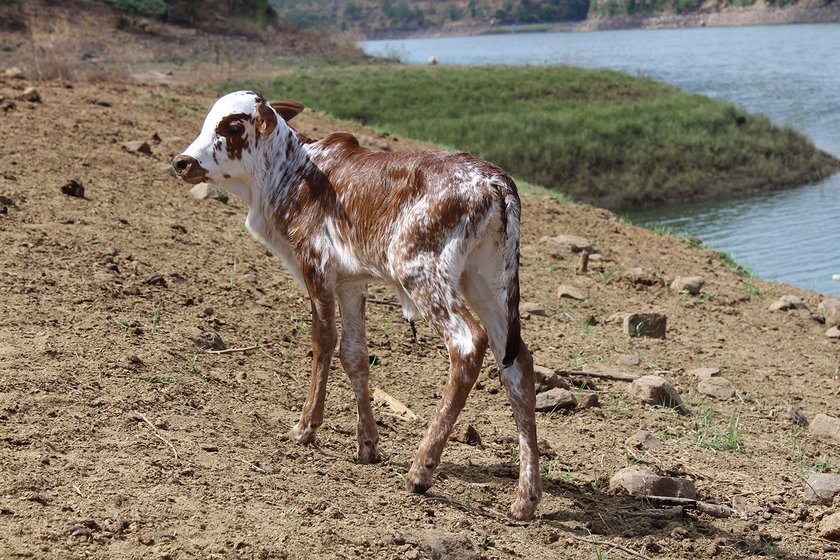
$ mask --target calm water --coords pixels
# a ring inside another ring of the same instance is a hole
[[[362,43],[367,53],[379,56],[397,56],[406,63],[424,64],[433,55],[443,64],[566,64],[575,66],[612,68],[670,83],[686,90],[730,101],[752,112],[763,113],[780,125],[790,125],[811,138],[816,145],[840,158],[840,24],[821,24],[666,30],[636,30],[575,33],[514,34],[468,37],[373,41]],[[827,294],[840,295],[840,282],[832,281],[832,275],[840,273],[840,174],[818,184],[745,200],[673,206],[628,216],[635,222],[645,224],[658,223],[684,233],[698,236],[710,246],[729,252],[760,277],[786,282]]]

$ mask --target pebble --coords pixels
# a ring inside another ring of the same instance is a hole
[[[193,328],[190,332],[190,339],[199,346],[206,349],[219,350],[223,350],[227,348],[221,337],[216,333],[212,331],[207,331],[197,328]]]
[[[686,374],[697,377],[697,378],[704,379],[716,376],[721,372],[720,368],[714,367],[709,367],[707,368],[697,368],[687,371]]]
[[[638,431],[625,440],[625,446],[641,449],[657,449],[663,446],[662,442],[650,432],[645,430],[638,430]]]
[[[33,103],[40,103],[42,100],[40,94],[36,88],[32,86],[28,86],[23,92],[20,97],[22,100],[27,101]]]
[[[69,196],[79,198],[85,198],[85,190],[79,179],[74,178],[71,179],[65,184],[60,187],[62,193]]]
[[[734,385],[727,379],[720,377],[705,377],[699,382],[697,388],[699,393],[721,400],[727,400],[733,398],[736,393]]]
[[[798,408],[793,406],[790,406],[785,410],[785,414],[788,419],[794,423],[802,427],[806,427],[809,425],[809,421],[806,415]]]
[[[686,276],[688,277],[677,276],[671,284],[670,288],[675,291],[688,293],[692,295],[698,295],[701,291],[705,283],[703,276]]]
[[[537,392],[544,392],[555,388],[570,389],[570,384],[553,370],[544,366],[534,365],[534,378]]]
[[[827,516],[822,519],[819,526],[819,536],[824,539],[835,541],[840,541],[840,511],[839,511]]]
[[[582,237],[571,235],[561,235],[555,236],[545,236],[540,239],[539,243],[547,248],[552,255],[560,255],[572,253],[578,253],[582,251],[593,252],[593,248],[588,239]]]
[[[522,311],[530,315],[537,316],[546,316],[546,311],[543,305],[535,302],[526,302],[521,305]]]
[[[687,413],[687,409],[683,403],[681,397],[671,383],[664,378],[656,375],[645,375],[633,381],[628,387],[628,393],[638,400],[646,404],[663,406],[673,408],[682,413]]]
[[[622,366],[633,367],[637,366],[641,364],[641,358],[636,355],[620,354],[615,357],[614,362],[617,365]]]
[[[807,308],[800,298],[794,295],[785,295],[780,298],[771,304],[768,308],[769,311],[785,311],[799,309],[805,309]]]
[[[637,285],[650,286],[662,284],[662,281],[652,274],[647,272],[642,267],[633,267],[622,271],[621,278],[629,283]]]
[[[601,406],[600,405],[597,393],[593,392],[582,392],[578,397],[577,407],[582,409],[586,409],[593,408]]]
[[[18,67],[11,67],[6,69],[5,69],[3,73],[4,77],[14,79],[23,79],[24,75],[23,71]]]
[[[840,443],[840,418],[826,415],[821,413],[816,415],[811,421],[809,427],[810,431],[815,435],[830,438]]]
[[[840,327],[835,326],[830,328],[825,332],[825,336],[829,338],[836,339],[840,339]]]
[[[539,412],[550,412],[559,409],[572,409],[577,405],[577,401],[574,395],[568,390],[560,388],[554,388],[536,395],[536,403],[535,410]]]
[[[482,441],[478,432],[472,424],[466,423],[468,424],[461,424],[454,429],[450,438],[452,440],[473,446],[481,446]]]
[[[191,188],[189,192],[195,198],[201,200],[208,199],[213,199],[225,203],[227,203],[229,199],[227,192],[219,186],[206,183],[199,183]]]
[[[690,480],[682,478],[661,476],[657,474],[648,467],[641,465],[634,465],[620,470],[609,479],[609,490],[614,493],[624,490],[629,494],[635,496],[663,496],[696,499],[697,495],[694,483]]]
[[[586,299],[585,294],[579,289],[573,286],[563,284],[558,286],[557,293],[557,297],[562,298],[567,298],[576,300],[581,301]]]
[[[151,156],[152,152],[151,146],[145,141],[130,141],[120,143],[121,146],[126,150],[133,153],[139,153]]]
[[[623,332],[629,336],[637,337],[666,338],[666,332],[667,317],[664,314],[656,313],[634,313],[626,315],[623,319]]]
[[[835,497],[840,496],[840,475],[828,473],[811,473],[805,482],[803,501],[807,503],[823,503],[827,505],[831,505]]]

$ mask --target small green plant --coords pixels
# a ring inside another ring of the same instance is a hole
[[[599,550],[596,555],[596,560],[606,560],[608,557],[608,552]]]
[[[751,280],[747,280],[745,288],[746,293],[752,298],[757,298],[762,296],[762,292]]]
[[[765,555],[770,556],[777,556],[781,553],[779,549],[772,539],[761,537],[761,543],[762,551]]]
[[[124,333],[127,338],[133,338],[143,333],[142,327],[140,323],[137,319],[121,319],[121,320],[114,321],[123,329]]]
[[[598,477],[589,484],[594,493],[601,494],[606,491],[608,485],[608,480],[602,477]]]
[[[730,253],[724,252],[718,252],[717,255],[718,260],[722,262],[722,264],[732,272],[738,275],[749,279],[752,275],[749,269],[738,263]]]
[[[153,307],[152,312],[152,322],[151,320],[152,328],[153,333],[161,321],[164,308],[164,300],[160,299]]]
[[[494,551],[497,550],[494,535],[483,532],[479,539],[479,546],[484,550],[490,550]]]
[[[739,451],[743,449],[742,436],[739,421],[739,415],[735,411],[730,417],[725,429],[721,429],[713,425],[714,420],[717,415],[712,409],[706,407],[698,416],[698,420],[692,432],[691,443],[704,449],[709,449],[714,451],[733,450]]]
[[[608,270],[603,270],[598,272],[600,278],[603,284],[607,285],[617,278],[620,273],[619,267],[612,267]]]
[[[181,383],[184,375],[182,371],[175,370],[167,373],[163,375],[156,377],[152,379],[152,383],[159,384],[170,384]]]

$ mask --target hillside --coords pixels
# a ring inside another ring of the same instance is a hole
[[[459,433],[471,424],[481,441],[460,436],[448,444],[434,486],[425,497],[403,491],[404,475],[439,397],[447,361],[439,341],[424,323],[414,343],[388,288],[374,284],[367,313],[373,384],[421,417],[410,421],[380,401],[374,402],[385,460],[376,466],[355,463],[353,389],[335,359],[318,446],[299,447],[284,436],[298,414],[309,378],[309,303],[280,265],[241,226],[246,209],[240,201],[195,200],[171,175],[168,160],[190,143],[215,95],[182,87],[58,81],[36,83],[0,77],[0,122],[8,139],[0,156],[0,426],[0,558],[284,558],[627,559],[694,560],[700,555],[725,560],[764,555],[791,559],[832,558],[819,530],[832,505],[804,502],[806,476],[840,469],[840,441],[796,424],[785,412],[793,405],[811,420],[821,413],[840,416],[837,359],[840,341],[826,337],[816,309],[822,298],[813,293],[738,275],[717,254],[694,243],[623,224],[604,210],[561,203],[544,191],[523,187],[522,292],[529,309],[522,330],[538,365],[563,373],[577,399],[601,404],[538,413],[545,495],[534,524],[514,524],[505,515],[518,471],[513,420],[490,356],[460,419]],[[734,514],[718,517],[685,507],[656,506],[608,489],[608,478],[627,465],[643,465],[694,484],[699,499],[733,508]],[[654,374],[672,381],[692,415],[644,404],[631,395],[620,375]],[[348,128],[379,150],[418,146],[306,111],[296,125],[313,137]],[[611,317],[618,312],[651,312],[667,315],[666,339],[628,336]],[[598,254],[586,274],[574,275],[578,256],[540,239],[561,234],[584,236]],[[734,392],[710,397],[692,370],[716,367]],[[667,288],[676,275],[702,275],[706,284],[695,297]],[[768,311],[768,305],[784,294],[797,295],[814,313]],[[213,355],[197,344],[206,332],[216,333],[232,351]],[[68,196],[60,188],[74,178],[84,187],[84,197]],[[580,300],[557,295],[563,284],[580,291]],[[41,102],[22,99],[24,88],[35,85]],[[653,435],[628,440],[641,429]],[[596,372],[589,378],[567,372]]]

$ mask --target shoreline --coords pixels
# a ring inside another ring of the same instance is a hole
[[[814,24],[825,23],[840,23],[840,3],[824,4],[817,6],[810,2],[804,2],[799,4],[778,8],[752,6],[748,7],[729,7],[719,10],[710,10],[685,14],[663,12],[641,15],[622,15],[610,17],[594,16],[580,22],[570,23],[552,23],[521,25],[465,24],[449,25],[420,29],[394,29],[363,32],[364,41],[413,39],[523,33],[547,33],[642,29],[669,29],[707,27],[733,27],[759,25]]]

